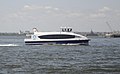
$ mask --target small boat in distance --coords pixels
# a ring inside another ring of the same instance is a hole
[[[107,22],[106,22],[111,31],[112,32],[110,32],[106,34],[105,33],[105,37],[116,38],[120,38],[120,31],[113,31],[113,30],[109,23]]]
[[[89,43],[89,39],[86,37],[82,35],[73,33],[72,31],[71,33],[72,29],[73,28],[67,27],[62,27],[60,32],[37,32],[39,31],[35,28],[33,28],[34,34],[29,38],[24,39],[25,44],[28,45],[73,45],[71,44],[76,45],[88,45]]]
[[[115,31],[110,33],[105,34],[105,37],[114,38],[120,38],[120,32],[119,31]]]

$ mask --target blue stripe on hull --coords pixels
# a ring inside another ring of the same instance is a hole
[[[82,45],[80,44],[84,45],[88,45],[89,40],[71,40],[67,41],[26,41],[25,44],[28,45],[37,45],[50,44],[78,44]]]

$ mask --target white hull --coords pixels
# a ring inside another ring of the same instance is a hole
[[[28,45],[56,45],[56,44],[60,45],[58,44],[63,45],[61,44],[65,45],[63,44],[67,45],[71,45],[69,44],[73,45],[71,44],[84,45],[88,45],[89,40],[85,40],[71,39],[72,40],[68,39],[70,40],[67,39],[65,40],[25,40],[25,44]]]

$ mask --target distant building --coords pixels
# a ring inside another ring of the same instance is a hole
[[[85,35],[88,36],[98,36],[98,34],[93,32],[93,30],[91,30],[91,32]]]
[[[25,33],[20,30],[18,34],[20,34],[20,35]]]

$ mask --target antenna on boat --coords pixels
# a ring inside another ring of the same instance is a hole
[[[33,32],[38,32],[37,28],[33,28]]]

